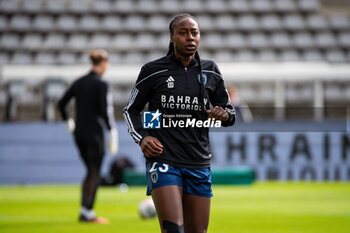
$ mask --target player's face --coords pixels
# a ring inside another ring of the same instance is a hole
[[[199,27],[196,21],[191,18],[188,17],[181,20],[175,25],[174,32],[170,39],[171,41],[174,45],[175,53],[181,56],[188,57],[194,55],[198,48],[200,41],[200,34]]]

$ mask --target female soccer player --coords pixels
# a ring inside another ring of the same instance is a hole
[[[220,121],[223,126],[234,125],[235,117],[234,109],[230,103],[223,79],[217,66],[212,60],[201,60],[197,51],[200,41],[200,32],[197,20],[189,14],[179,14],[169,24],[170,34],[169,50],[166,56],[146,64],[142,68],[127,105],[124,110],[124,114],[131,136],[139,144],[146,159],[146,169],[148,181],[147,194],[152,196],[157,212],[158,218],[162,232],[182,232],[192,233],[206,232],[208,227],[210,211],[210,197],[212,197],[210,160],[211,156],[208,133],[208,127],[189,123],[190,122],[206,121],[209,117]],[[151,116],[148,120],[151,124],[163,119],[164,124],[157,129],[145,129],[150,125],[142,124],[140,113],[148,102]],[[169,122],[177,122],[182,121],[186,123],[181,126],[169,126]],[[210,111],[210,103],[213,107]]]
[[[65,119],[69,131],[74,134],[75,142],[79,150],[82,159],[87,169],[87,173],[82,186],[82,194],[81,207],[79,221],[88,223],[107,224],[108,220],[100,217],[96,217],[93,207],[100,178],[100,171],[105,150],[104,140],[103,125],[107,127],[110,132],[110,140],[109,148],[112,155],[116,153],[118,145],[117,139],[118,135],[116,130],[114,121],[112,99],[109,90],[108,84],[101,79],[101,77],[109,65],[108,54],[105,50],[93,50],[90,54],[90,58],[92,65],[91,71],[86,75],[76,80],[59,101],[58,107],[64,121]],[[76,104],[76,128],[75,121],[69,117],[66,107],[69,102],[74,97]]]

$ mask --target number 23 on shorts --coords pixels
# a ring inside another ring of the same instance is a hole
[[[169,169],[169,165],[164,163],[161,164],[162,166],[163,167],[159,166],[158,167],[159,172],[166,173]],[[152,165],[151,169],[148,171],[151,173],[157,171],[157,167],[155,166],[159,163],[158,162],[154,162]]]

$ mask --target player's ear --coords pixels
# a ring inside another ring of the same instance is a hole
[[[173,43],[174,43],[174,38],[173,40],[174,35],[170,35],[170,42]]]

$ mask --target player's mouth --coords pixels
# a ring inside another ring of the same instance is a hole
[[[188,50],[192,51],[196,50],[196,46],[192,44],[188,44],[190,45],[186,45],[185,48]]]

